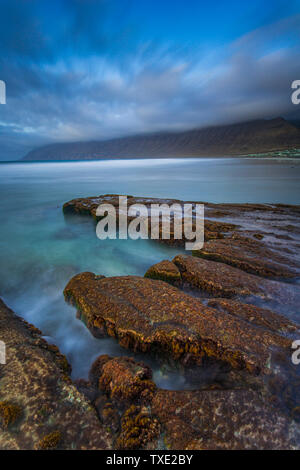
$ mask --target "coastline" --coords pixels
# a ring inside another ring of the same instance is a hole
[[[73,410],[80,404],[81,419],[85,419],[85,409],[89,409],[93,437],[88,448],[84,437],[78,438],[77,423],[69,422],[68,438],[62,424],[64,420],[60,414],[56,415],[57,423],[53,425],[52,407],[37,423],[42,432],[32,433],[32,441],[22,441],[22,432],[29,426],[35,426],[34,409],[29,411],[26,394],[17,401],[9,365],[2,367],[6,384],[5,393],[1,392],[0,401],[20,407],[20,413],[15,421],[8,423],[1,446],[5,448],[34,448],[44,445],[50,448],[71,448],[76,438],[76,448],[160,449],[163,435],[164,448],[179,449],[212,449],[298,448],[298,404],[293,401],[297,394],[287,402],[281,388],[297,386],[297,372],[289,364],[291,340],[300,327],[279,312],[293,303],[294,277],[299,275],[299,266],[291,253],[283,249],[285,245],[284,234],[289,237],[297,235],[292,229],[283,225],[272,235],[277,241],[277,246],[270,242],[270,234],[265,226],[279,215],[285,218],[298,218],[300,206],[251,204],[207,204],[207,219],[205,229],[205,248],[202,254],[198,253],[177,256],[173,260],[150,267],[144,277],[122,276],[112,278],[90,273],[77,274],[69,283],[65,290],[65,299],[76,304],[79,314],[95,337],[112,336],[124,347],[152,354],[156,351],[163,362],[172,360],[188,374],[195,375],[196,371],[218,370],[209,383],[203,383],[201,376],[195,391],[169,391],[158,388],[153,380],[151,368],[133,358],[100,356],[91,368],[88,380],[72,381],[64,375],[68,389],[67,396],[79,394],[75,401],[71,400],[68,405]],[[65,216],[86,213],[92,215],[101,198],[107,201],[108,195],[92,198],[86,198],[70,201],[64,205]],[[26,355],[33,340],[42,350],[54,352],[68,369],[66,360],[43,340],[38,339],[39,332],[29,326],[29,333],[21,342]],[[161,320],[155,334],[155,346],[148,347],[151,333],[138,320],[158,308]],[[190,424],[195,408],[207,421],[205,427]],[[35,386],[34,372],[30,368],[18,377]],[[180,325],[180,312],[176,306],[197,316],[185,317],[183,330]],[[49,376],[47,358],[42,369],[46,390]],[[21,319],[14,320],[17,330],[28,327]],[[204,314],[207,322],[197,327],[196,317]],[[227,437],[223,440],[215,429],[222,426]],[[133,306],[126,321],[126,311],[119,305]],[[130,331],[137,331],[136,337],[126,335],[125,322]],[[149,202],[149,198],[132,198],[132,202]],[[54,407],[60,396],[56,395],[51,398]],[[168,318],[171,304],[175,319]],[[16,348],[18,342],[14,338],[9,347]],[[13,313],[2,306],[8,316],[13,319]],[[277,351],[269,358],[273,345]],[[146,304],[140,303],[139,298],[147,299]],[[178,327],[171,326],[177,317]],[[39,407],[43,408],[43,399],[39,399]],[[178,241],[170,239],[171,245],[176,245]],[[138,428],[138,433],[133,435],[133,428]],[[248,226],[254,216],[253,227]],[[300,300],[296,296],[295,309]],[[247,435],[242,430],[248,425]],[[257,296],[260,307],[254,301]],[[111,195],[112,203],[117,197]],[[95,297],[98,306],[95,311]]]

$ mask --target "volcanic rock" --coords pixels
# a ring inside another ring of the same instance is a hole
[[[292,279],[300,276],[300,273],[290,267],[291,261],[273,250],[267,248],[265,244],[248,238],[241,238],[237,240],[233,239],[213,240],[206,243],[202,249],[193,252],[193,255],[210,260],[225,263],[240,269],[249,273],[258,275],[263,277],[275,279]]]
[[[0,300],[0,340],[6,344],[6,364],[0,366],[0,422],[4,425],[0,434],[0,449],[11,449],[110,449],[112,444],[111,438],[99,421],[95,411],[90,404],[74,385],[69,377],[70,367],[66,359],[57,348],[50,345],[41,337],[41,332],[14,314],[4,303]]]
[[[161,280],[167,282],[171,284],[177,285],[181,283],[181,275],[179,270],[175,264],[168,260],[164,260],[152,266],[151,266],[145,274],[145,277],[148,278]]]
[[[80,316],[94,335],[99,336],[108,335],[116,338],[122,347],[154,354],[161,358],[172,358],[186,364],[194,362],[200,364],[203,357],[209,357],[229,363],[233,367],[238,369],[247,368],[251,373],[266,372],[272,350],[278,348],[287,348],[291,345],[288,339],[275,333],[263,330],[241,319],[206,306],[199,300],[162,281],[132,276],[102,278],[91,273],[81,273],[70,280],[64,291],[65,298],[76,306]],[[190,257],[198,262],[209,262]]]

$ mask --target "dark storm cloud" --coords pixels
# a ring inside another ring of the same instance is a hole
[[[235,40],[213,49],[197,48],[197,43],[187,49],[171,42],[159,43],[139,41],[136,29],[121,19],[116,25],[112,20],[110,3],[106,1],[79,1],[43,2],[33,1],[3,2],[0,20],[0,43],[2,52],[0,60],[0,78],[7,84],[7,105],[0,106],[0,159],[19,158],[31,148],[44,143],[107,138],[122,135],[163,130],[175,130],[263,117],[288,116],[296,110],[291,101],[291,82],[299,78],[299,46],[300,14],[253,31]],[[123,1],[124,12],[130,3]]]

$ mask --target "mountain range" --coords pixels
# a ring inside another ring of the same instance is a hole
[[[162,132],[124,137],[107,140],[60,143],[51,144],[39,147],[29,152],[23,159],[32,161],[43,160],[89,160],[107,158],[152,158],[225,156],[244,155],[256,153],[262,153],[295,148],[300,148],[300,128],[282,118],[268,120],[264,119],[226,125],[217,126],[178,132]]]

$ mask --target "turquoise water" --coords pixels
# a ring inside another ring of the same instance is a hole
[[[141,196],[165,197],[214,202],[237,202],[300,203],[300,162],[295,160],[281,161],[238,159],[173,159],[169,160],[137,160],[90,162],[30,163],[0,164],[0,210],[2,223],[0,237],[0,295],[10,307],[27,320],[40,328],[49,341],[55,343],[68,358],[73,368],[73,377],[86,377],[91,363],[99,354],[128,354],[112,339],[96,340],[76,317],[74,309],[64,302],[62,292],[69,279],[78,272],[89,271],[108,276],[130,274],[143,275],[150,265],[166,258],[171,259],[178,251],[148,240],[113,240],[101,241],[96,237],[94,224],[90,218],[76,217],[66,220],[62,213],[62,203],[77,197],[98,195],[108,193],[120,193]],[[165,374],[155,367],[155,379],[159,385],[171,388],[184,387],[183,378],[177,374]]]

